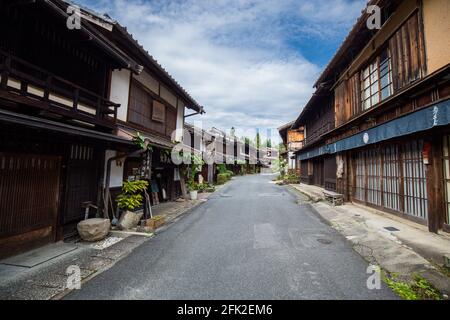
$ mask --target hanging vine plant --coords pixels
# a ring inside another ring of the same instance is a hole
[[[141,150],[150,151],[154,150],[153,149],[148,140],[139,132],[137,132],[135,136],[133,138],[133,142],[140,147]]]

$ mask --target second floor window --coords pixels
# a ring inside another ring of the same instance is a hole
[[[362,71],[361,76],[361,95],[362,109],[366,110],[374,106],[391,95],[393,93],[392,78],[392,70],[391,61],[388,49],[385,49],[369,66]]]

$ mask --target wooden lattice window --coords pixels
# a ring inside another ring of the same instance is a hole
[[[372,149],[367,151],[366,166],[367,164],[367,202],[376,205],[381,206],[381,179],[380,181],[381,173],[381,169],[379,153],[377,149]]]
[[[425,167],[422,156],[423,140],[414,140],[400,145],[391,145],[383,147],[381,151],[377,148],[358,152],[355,159],[355,183],[353,189],[353,197],[357,200],[396,211],[401,212],[414,217],[426,220],[428,213],[428,201],[427,196]],[[447,138],[447,150],[444,149],[444,163],[446,166],[447,181],[446,179],[447,200],[447,216],[450,216],[450,161],[449,152],[450,147],[449,142],[450,138]]]
[[[129,107],[128,114],[128,118],[130,122],[134,123],[146,128],[151,128],[151,104],[152,100],[148,92],[138,82],[134,80],[131,86]]]
[[[417,141],[411,141],[403,144],[403,157],[402,162],[403,162],[404,212],[407,214],[423,219],[427,219],[428,209],[428,204],[426,184],[426,180],[425,167],[422,156],[423,143],[422,139]]]
[[[366,178],[365,169],[365,152],[359,152],[356,156],[355,160],[356,164],[354,195],[355,199],[362,201],[365,201],[365,182]]]
[[[388,146],[382,149],[383,164],[383,173],[382,177],[383,183],[383,206],[390,209],[397,211],[401,211],[400,200],[400,160],[399,149],[397,145]]]

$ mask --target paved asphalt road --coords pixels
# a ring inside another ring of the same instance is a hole
[[[236,178],[205,202],[170,227],[142,245],[110,269],[85,284],[82,289],[69,294],[65,299],[396,299],[395,295],[384,285],[381,290],[370,290],[366,288],[367,264],[358,254],[354,252],[344,238],[317,217],[307,203],[299,204],[297,196],[289,193],[286,188],[269,183],[274,176],[255,175]]]

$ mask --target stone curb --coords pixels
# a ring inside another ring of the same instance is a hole
[[[432,263],[423,257],[413,249],[402,243],[397,243],[398,239],[384,237],[378,234],[376,230],[371,229],[362,223],[360,228],[361,236],[356,235],[346,234],[346,232],[355,233],[355,230],[350,230],[351,226],[346,223],[345,218],[338,218],[334,221],[332,216],[335,217],[342,214],[326,202],[322,201],[319,203],[311,203],[310,206],[312,212],[322,221],[344,236],[355,251],[367,261],[374,264],[380,265],[381,268],[393,273],[400,273],[400,277],[406,280],[410,280],[414,274],[419,274],[431,283],[436,288],[444,294],[449,295],[450,291],[450,279],[433,266]],[[395,261],[395,256],[389,257],[391,251],[401,252],[405,256],[413,258],[416,263],[405,264],[404,260],[396,264],[390,262]],[[306,194],[295,187],[289,186],[289,189],[302,194]],[[404,268],[411,271],[401,273],[397,271]],[[330,216],[327,216],[326,211],[330,212]],[[351,215],[347,219],[352,220]]]

